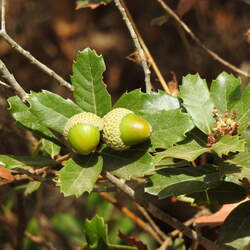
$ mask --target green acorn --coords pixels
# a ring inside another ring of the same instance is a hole
[[[127,149],[131,146],[141,143],[145,141],[151,136],[152,128],[149,122],[136,115],[131,111],[127,109],[121,108],[117,108],[107,113],[103,118],[104,123],[103,132],[103,139],[106,144],[110,147],[115,150],[123,150]]]
[[[75,151],[80,154],[86,155],[91,153],[98,145],[100,141],[100,132],[103,128],[103,121],[101,118],[94,114],[89,112],[85,112],[74,115],[66,122],[64,129],[64,135],[67,140]]]

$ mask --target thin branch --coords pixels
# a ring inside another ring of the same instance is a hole
[[[201,245],[206,248],[209,249],[217,250],[218,249],[217,245],[213,242],[202,236],[200,233],[193,230],[186,226],[181,222],[175,218],[167,214],[148,201],[144,200],[140,197],[137,197],[137,195],[134,190],[124,183],[119,180],[121,179],[119,179],[108,172],[106,172],[106,178],[117,187],[127,195],[131,199],[135,201],[139,204],[145,208],[155,217],[176,229],[180,231],[189,238],[193,240],[199,240]]]
[[[99,194],[106,200],[111,203],[117,208],[125,215],[133,221],[141,228],[146,232],[150,234],[159,244],[163,244],[163,240],[161,239],[150,225],[144,221],[134,213],[126,207],[122,206],[114,197],[105,192],[103,192]]]
[[[58,157],[57,155],[55,161],[59,164],[61,164],[65,161],[72,157],[73,154],[72,153],[68,153],[62,156],[59,155]]]
[[[40,173],[38,174],[34,173],[31,172],[31,171],[20,168],[15,168],[13,169],[19,172],[17,173],[20,173],[24,175],[26,175],[32,179],[34,181],[45,182],[47,179],[40,176],[39,174],[43,173],[47,172],[48,167],[44,167],[46,168],[42,168]],[[47,168],[46,169],[46,170],[43,169]]]
[[[25,232],[24,234],[26,238],[27,238],[33,242],[44,246],[45,247],[50,250],[56,250],[56,248],[52,246],[52,244],[48,242],[47,243],[47,238],[46,240],[40,236],[38,236],[28,233],[30,232]]]
[[[32,55],[29,51],[27,51],[24,49],[10,37],[7,33],[2,30],[1,29],[0,35],[10,46],[20,54],[24,56],[30,63],[35,65],[48,75],[55,79],[60,85],[65,87],[70,90],[73,90],[73,88],[71,84],[66,81],[60,76],[51,69],[44,64],[42,63],[33,56]]]
[[[178,230],[176,229],[174,230],[167,235],[172,236],[170,237],[164,241],[160,248],[156,249],[159,250],[163,250],[167,249],[167,248],[170,244],[172,239],[171,238],[171,237],[175,237],[179,234],[182,233]],[[202,213],[204,212],[202,211],[200,212],[199,212],[193,217],[183,223],[184,225],[188,226],[192,225],[195,220],[195,218],[201,214]]]
[[[126,11],[120,0],[114,0],[115,4],[119,10],[126,24],[132,38],[135,46],[138,51],[141,60],[141,64],[143,68],[145,76],[145,78],[146,92],[148,93],[151,91],[152,87],[150,80],[150,75],[151,73],[147,64],[146,58],[143,50],[139,42],[139,40],[135,31],[134,30],[133,26],[130,21]]]
[[[4,61],[0,60],[0,73],[1,73],[3,78],[8,81],[8,82],[13,88],[16,92],[22,99],[24,101],[25,101],[28,95],[25,91],[19,84],[16,80],[14,76],[10,73],[6,66],[3,62]]]
[[[6,0],[1,0],[1,24],[0,37],[1,37],[15,50],[20,54],[24,56],[25,58],[29,60],[30,63],[35,65],[48,75],[55,79],[61,86],[63,86],[72,91],[73,89],[72,85],[66,81],[60,76],[51,69],[44,64],[38,60],[29,52],[24,49],[7,34],[6,30],[6,26],[5,22],[6,18]]]
[[[167,240],[165,239],[169,238],[156,224],[153,219],[149,214],[146,209],[137,203],[136,204],[138,208],[150,224],[152,227],[163,240]]]
[[[170,237],[168,237],[158,249],[155,250],[164,250],[169,249],[167,248],[171,245],[172,241],[172,238]]]
[[[171,17],[175,19],[175,20],[187,33],[197,44],[197,45],[203,49],[215,60],[219,62],[223,65],[227,67],[238,74],[242,75],[246,77],[250,78],[250,74],[240,69],[227,61],[214,52],[201,42],[201,41],[193,32],[187,25],[185,22],[183,22],[177,14],[162,0],[156,0],[161,6]]]
[[[0,81],[0,85],[1,85],[7,88],[13,88],[11,86],[2,81]]]
[[[5,19],[6,5],[6,0],[1,0],[1,30],[5,32],[6,30]]]
[[[171,94],[171,93],[166,82],[153,57],[150,52],[141,35],[131,15],[131,14],[123,0],[120,0],[127,14],[129,20],[137,36],[142,48],[143,49],[145,54],[148,59],[149,63],[152,67],[158,79],[166,93]]]
[[[42,177],[41,175],[51,173],[49,174],[53,174],[55,177],[57,174],[57,172],[53,170],[50,166],[45,166],[47,167],[37,168],[32,168],[32,167],[27,170],[19,168],[14,168],[14,171],[15,169],[17,173],[12,175],[13,177],[13,179],[0,181],[0,186],[6,185],[11,183],[23,181],[23,180],[36,181],[42,182],[42,183],[47,181],[47,179]]]

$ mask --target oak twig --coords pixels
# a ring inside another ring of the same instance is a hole
[[[126,11],[120,0],[114,0],[115,4],[119,10],[126,24],[132,38],[135,46],[138,51],[141,60],[141,64],[144,71],[145,78],[146,92],[148,93],[151,91],[152,87],[150,80],[150,75],[151,73],[149,69],[145,55],[143,50],[141,46],[138,38],[133,26],[130,21]]]
[[[100,195],[106,200],[111,203],[117,208],[125,215],[133,221],[141,228],[148,233],[160,244],[164,243],[163,242],[163,240],[161,239],[150,225],[144,221],[130,210],[126,207],[122,206],[114,197],[105,192],[100,193]]]
[[[180,231],[186,236],[191,239],[196,241],[198,240],[202,246],[208,249],[218,250],[218,249],[217,245],[213,242],[202,236],[200,233],[193,230],[186,226],[178,220],[175,218],[167,214],[158,208],[153,204],[136,196],[136,192],[125,183],[121,182],[120,179],[119,179],[108,172],[106,172],[105,177],[112,183],[122,191],[131,199],[135,201],[142,206],[148,210],[153,216],[157,218],[176,229]]]
[[[0,85],[1,85],[7,88],[13,88],[11,86],[2,81],[0,81]]]
[[[221,57],[210,49],[205,45],[202,42],[193,32],[188,26],[185,22],[183,22],[177,14],[162,0],[156,0],[161,6],[171,17],[175,19],[175,20],[192,39],[196,42],[198,46],[205,50],[207,54],[208,54],[215,60],[219,62],[223,65],[227,67],[238,74],[242,75],[246,77],[250,78],[250,74],[244,71],[243,71],[234,65],[230,63]]]
[[[24,234],[26,238],[27,238],[33,242],[44,246],[45,247],[49,250],[56,250],[56,248],[51,245],[53,244],[51,244],[46,240],[40,236],[38,236],[28,233],[30,232],[25,232]]]
[[[172,237],[176,237],[178,234],[182,233],[178,230],[176,229],[174,230],[168,234],[170,237],[166,239],[163,243],[160,248],[156,249],[159,250],[163,250],[167,249],[167,248],[170,244],[172,240],[171,236]],[[205,212],[202,211],[200,212],[199,212],[193,217],[189,219],[183,223],[184,225],[188,226],[192,225],[195,220],[195,218],[199,216]],[[196,242],[198,242],[197,240]]]
[[[137,203],[136,204],[137,206],[140,211],[144,216],[158,235],[164,240],[167,240],[165,239],[169,238],[156,224],[149,214],[146,209]]]
[[[47,167],[38,168],[32,169],[34,168],[30,168],[26,170],[21,168],[15,168],[14,170],[18,171],[17,172],[17,174],[12,175],[13,177],[13,179],[9,180],[5,180],[0,182],[0,186],[6,185],[17,181],[27,180],[43,182],[47,181],[47,179],[42,177],[41,175],[49,173],[53,173],[55,176],[56,174],[55,172],[54,174],[51,168],[52,167],[45,166]]]
[[[6,6],[6,0],[1,0],[1,30],[5,32],[6,30],[5,18]]]
[[[167,84],[153,57],[150,52],[141,35],[131,15],[131,14],[123,0],[120,0],[125,10],[133,28],[137,36],[142,48],[143,49],[145,54],[148,59],[149,63],[152,67],[155,72],[156,75],[165,92],[169,94],[171,94],[171,93]]]
[[[30,63],[35,65],[48,75],[55,79],[60,85],[65,87],[70,90],[74,90],[71,84],[66,81],[60,76],[51,69],[44,64],[38,60],[29,52],[24,49],[7,34],[6,29],[6,14],[5,16],[6,8],[6,0],[1,0],[1,24],[0,37],[1,37],[15,50],[20,54],[24,56],[25,58],[29,60]]]
[[[10,73],[6,66],[3,62],[4,61],[0,60],[0,72],[3,78],[8,81],[8,82],[19,96],[21,97],[23,101],[25,101],[28,95],[25,91],[19,84],[16,80],[14,76]]]

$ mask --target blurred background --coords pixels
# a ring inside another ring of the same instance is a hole
[[[124,91],[139,88],[144,89],[144,75],[140,65],[128,58],[135,51],[132,39],[117,9],[113,3],[93,9],[85,9],[75,10],[75,0],[8,0],[7,25],[8,34],[24,48],[29,51],[38,59],[70,82],[71,66],[77,51],[89,47],[95,50],[104,57],[107,68],[104,76],[104,80],[114,102]],[[76,199],[72,197],[63,198],[53,184],[43,185],[36,193],[23,197],[22,187],[12,186],[1,187],[0,205],[4,211],[9,211],[10,221],[15,226],[11,229],[0,225],[0,249],[14,249],[8,242],[12,241],[11,237],[16,237],[13,228],[22,231],[28,227],[31,232],[43,232],[45,238],[56,241],[58,249],[73,249],[83,239],[82,224],[83,219],[91,216],[98,212],[108,221],[113,242],[122,242],[117,235],[117,229],[122,228],[123,233],[136,235],[147,241],[152,250],[156,247],[154,240],[137,228],[131,220],[121,214],[109,203],[105,201],[97,194],[93,194]],[[171,82],[174,71],[179,85],[183,76],[189,73],[198,73],[210,82],[222,71],[231,72],[227,68],[215,61],[186,34],[173,19],[167,16],[155,0],[125,0],[127,6],[142,36],[164,77],[167,82]],[[168,1],[172,9],[177,12],[204,44],[222,57],[243,70],[250,72],[250,2],[246,0],[175,0]],[[66,97],[71,97],[67,90],[59,86],[56,82],[8,46],[5,41],[0,40],[0,56],[13,74],[26,91],[46,89]],[[8,113],[8,106],[5,100],[14,93],[0,87],[0,154],[26,155],[30,153],[30,135],[21,128],[17,127]],[[167,201],[161,201],[160,206],[182,220],[187,219],[196,212],[195,208],[187,209],[183,212],[184,204],[173,204]],[[22,246],[17,244],[15,249],[40,249],[39,246],[25,239]],[[162,88],[153,71],[151,78],[155,89]],[[120,201],[126,200],[122,195],[118,194]],[[20,189],[20,192],[14,192],[13,189]],[[17,238],[17,242],[23,241]]]

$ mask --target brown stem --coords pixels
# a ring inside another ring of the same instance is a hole
[[[200,244],[204,247],[208,249],[212,249],[216,250],[218,249],[217,245],[200,234],[200,233],[193,230],[186,226],[181,222],[175,218],[167,214],[158,208],[153,204],[152,203],[142,199],[141,197],[137,197],[137,195],[133,189],[129,187],[126,183],[121,182],[120,179],[119,179],[110,173],[106,171],[105,175],[107,179],[122,191],[131,199],[135,201],[146,209],[155,217],[176,229],[180,231],[189,238],[193,240],[199,240]]]
[[[146,58],[143,50],[139,42],[139,40],[133,26],[132,25],[128,16],[125,8],[120,0],[114,0],[115,3],[122,16],[124,21],[126,24],[132,38],[135,46],[138,51],[141,60],[141,64],[144,71],[145,78],[146,92],[148,93],[151,91],[152,87],[150,80],[150,75],[151,73],[147,64]]]
[[[156,75],[158,79],[166,93],[171,94],[171,93],[166,82],[153,57],[150,52],[141,35],[133,19],[129,10],[123,0],[120,0],[123,6],[126,11],[128,18],[129,19],[134,30],[137,36],[143,50],[147,57],[150,64],[155,72]]]
[[[149,224],[145,222],[139,217],[134,213],[126,207],[122,206],[114,197],[105,192],[101,192],[100,195],[106,200],[111,203],[117,208],[125,215],[133,221],[141,228],[152,236],[158,243],[162,244],[163,242],[163,240],[159,238],[159,237],[157,234]]]
[[[234,65],[230,63],[224,59],[214,52],[201,42],[201,41],[193,32],[188,26],[185,22],[183,22],[177,14],[162,0],[156,0],[166,12],[169,15],[173,18],[175,19],[175,20],[192,39],[196,42],[198,46],[205,50],[207,54],[208,54],[215,60],[219,62],[223,65],[227,67],[233,71],[237,73],[246,77],[250,78],[250,74],[246,73],[248,72],[243,71]]]
[[[25,91],[19,84],[16,80],[14,76],[11,74],[6,66],[3,62],[4,61],[0,60],[0,71],[3,78],[8,81],[9,85],[11,85],[17,94],[21,97],[23,101],[25,101],[28,95]]]

